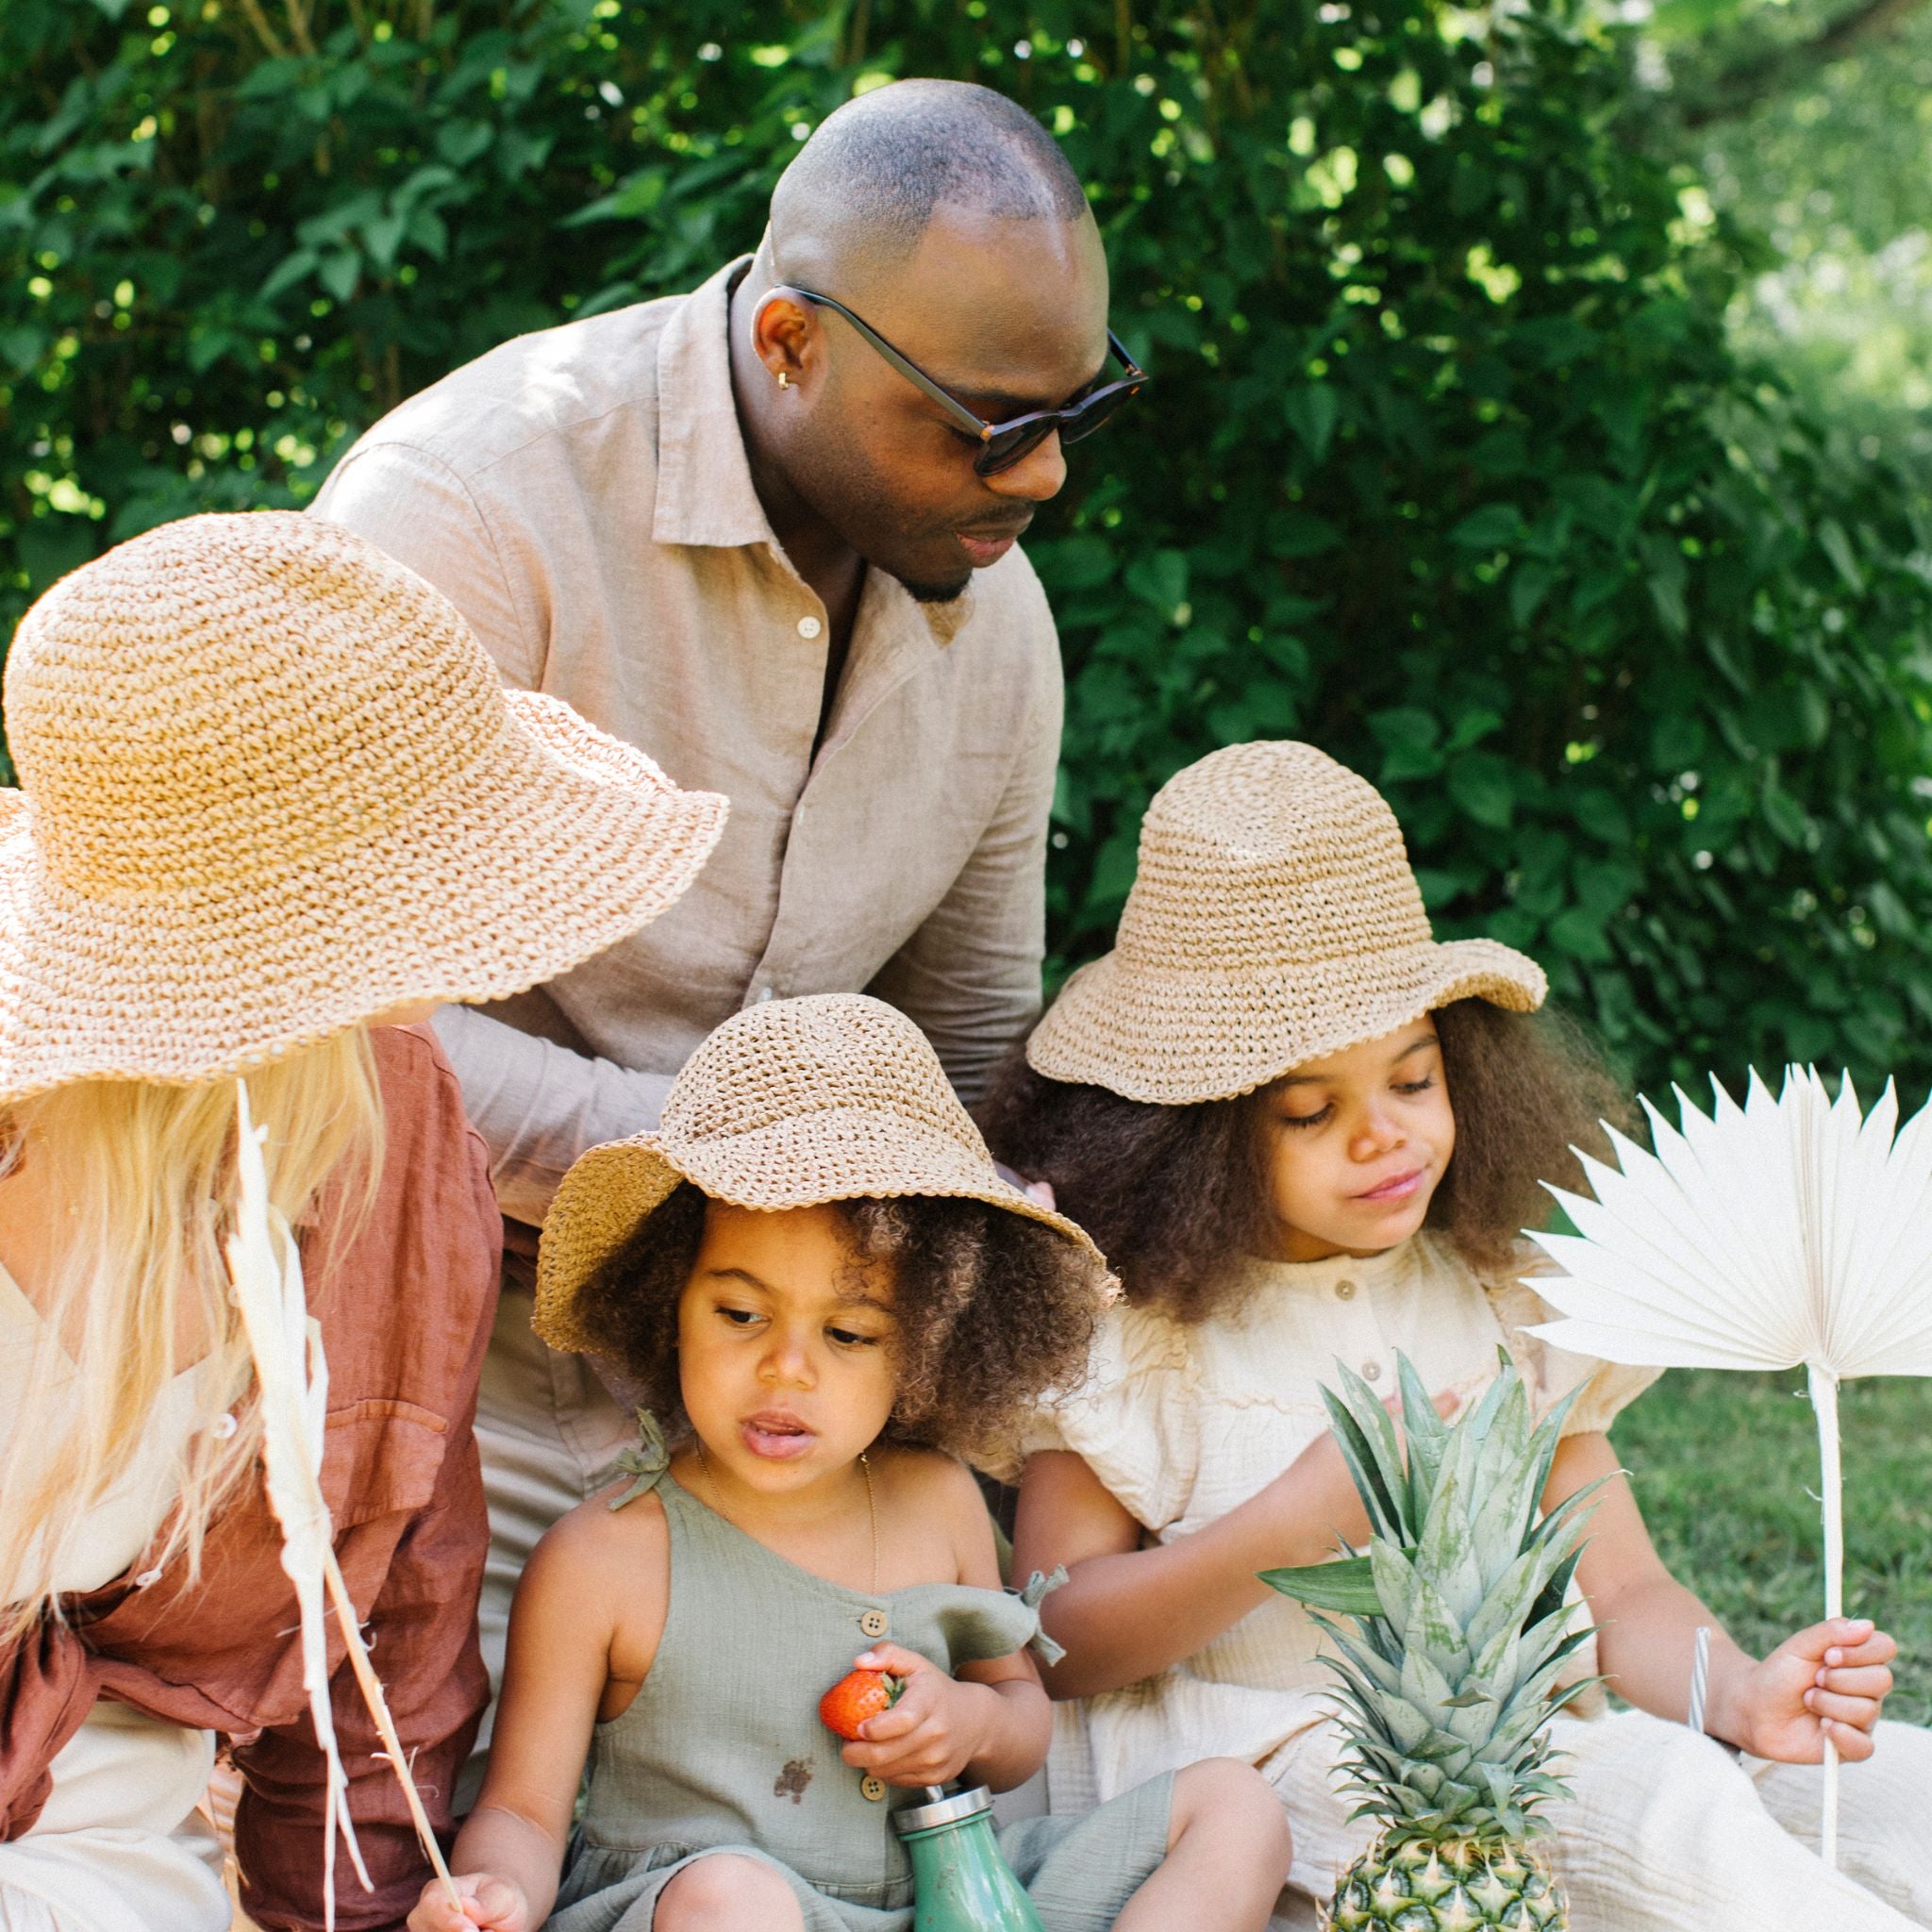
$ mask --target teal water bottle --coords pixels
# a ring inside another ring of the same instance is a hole
[[[1002,1857],[992,1827],[991,1791],[980,1788],[947,1796],[936,1787],[927,1787],[929,1802],[896,1812],[893,1822],[912,1858],[916,1893],[915,1932],[1045,1932],[1032,1904]]]

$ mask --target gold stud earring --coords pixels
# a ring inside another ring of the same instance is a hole
[[[788,372],[780,371],[776,376],[777,385],[782,390],[788,390],[790,386],[790,379]]]

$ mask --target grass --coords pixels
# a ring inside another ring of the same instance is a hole
[[[1817,1436],[1802,1374],[1756,1375],[1674,1370],[1618,1421],[1614,1439],[1661,1555],[1675,1575],[1699,1592],[1738,1641],[1759,1655],[1823,1614]],[[1932,1378],[1878,1378],[1844,1384],[1840,1397],[1845,1481],[1846,1611],[1874,1617],[1901,1644],[1897,1690],[1886,1706],[1886,1716],[1921,1724],[1932,1721],[1932,1490],[1925,1478],[1927,1445],[1932,1443]]]

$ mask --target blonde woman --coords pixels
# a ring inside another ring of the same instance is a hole
[[[724,800],[676,791],[642,756],[592,730],[558,701],[502,692],[489,661],[445,598],[358,538],[307,518],[267,513],[192,519],[125,543],[53,588],[24,620],[6,663],[5,717],[25,791],[0,791],[0,1932],[219,1932],[230,1912],[194,1808],[224,1739],[243,1779],[235,1836],[247,1911],[269,1931],[323,1924],[322,1760],[305,1713],[294,1606],[262,1491],[248,1357],[220,1257],[233,1202],[235,1074],[247,1076],[276,1206],[297,1230],[331,1376],[324,1476],[340,1561],[438,1822],[488,1693],[474,1626],[488,1530],[470,1421],[494,1301],[498,1225],[483,1153],[430,1034],[401,1026],[441,1001],[497,998],[562,972],[661,913],[700,868],[724,822]],[[346,1929],[398,1925],[420,1890],[425,1867],[345,1670],[334,1707],[372,1892],[344,1874],[337,1922]]]

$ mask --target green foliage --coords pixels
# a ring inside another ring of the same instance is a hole
[[[1132,872],[1136,824],[1152,786],[1215,744],[1257,735],[1306,735],[1382,784],[1406,824],[1441,930],[1490,932],[1533,950],[1648,1080],[1798,1057],[1932,1076],[1927,814],[1928,586],[1910,495],[1883,466],[1836,467],[1815,425],[1726,346],[1721,321],[1739,266],[1724,230],[1687,225],[1674,180],[1614,134],[1624,65],[1617,47],[1549,12],[1497,29],[1424,1],[854,0],[833,10],[764,8],[755,42],[724,0],[652,8],[594,0],[6,0],[0,38],[0,626],[48,579],[112,539],[193,508],[304,500],[346,439],[394,400],[508,333],[686,286],[758,236],[765,192],[797,137],[854,88],[899,72],[973,76],[1013,92],[1057,131],[1090,188],[1116,271],[1116,324],[1158,387],[1074,459],[1074,476],[1032,547],[1062,624],[1072,699],[1050,887],[1061,963],[1104,945]]]

